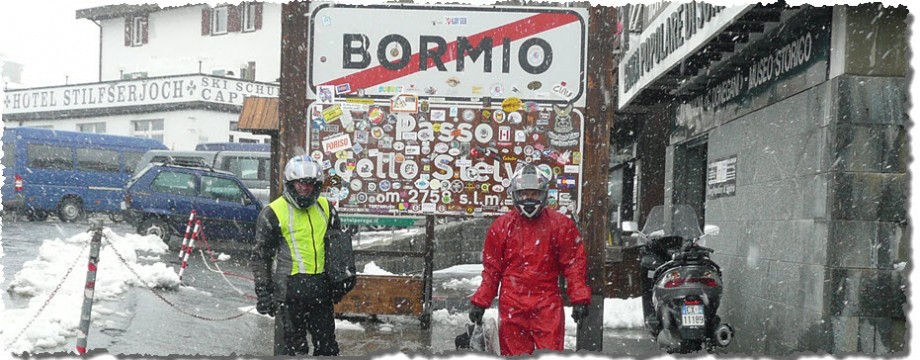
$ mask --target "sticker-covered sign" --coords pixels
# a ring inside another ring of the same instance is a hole
[[[577,107],[584,107],[586,88],[582,78],[586,68],[586,35],[588,23],[587,9],[544,7],[483,7],[448,5],[424,6],[405,4],[352,5],[348,4],[314,3],[311,16],[309,86],[310,98],[359,95],[381,100],[391,98],[398,93],[408,93],[451,101],[469,101],[486,97],[499,102],[506,98],[515,98],[515,103],[534,101],[544,104],[562,104],[570,102]],[[509,111],[516,111],[519,106],[509,106]]]
[[[550,188],[559,200],[547,206],[569,214],[580,207],[582,174],[579,154],[583,152],[584,119],[581,111],[571,106],[551,105],[539,109],[547,114],[546,125],[536,125],[534,121],[510,122],[496,122],[494,114],[529,116],[524,109],[505,114],[498,103],[489,108],[451,104],[431,104],[428,113],[400,113],[392,119],[392,125],[386,119],[381,123],[392,126],[376,126],[369,112],[379,112],[390,118],[393,110],[386,103],[367,107],[367,111],[356,110],[350,111],[356,129],[371,128],[371,137],[361,131],[350,131],[328,127],[311,126],[307,138],[308,153],[331,162],[330,166],[339,176],[351,182],[341,184],[341,189],[326,189],[340,198],[337,207],[341,213],[387,215],[471,215],[482,216],[499,215],[512,210],[513,203],[508,190],[511,175],[527,162],[533,162],[551,179]],[[470,120],[449,117],[443,121],[429,121],[430,114],[451,112],[451,107],[458,107],[454,112],[458,114],[471,114]],[[310,111],[324,112],[336,106],[313,103]],[[526,139],[526,150],[522,142],[515,139]]]

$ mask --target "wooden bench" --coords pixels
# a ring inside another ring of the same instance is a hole
[[[343,298],[341,302],[335,305],[335,314],[397,315],[410,315],[421,316],[423,312],[424,284],[422,277],[412,276],[357,275],[355,288]]]

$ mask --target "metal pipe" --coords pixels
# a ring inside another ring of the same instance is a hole
[[[89,331],[90,320],[94,297],[95,282],[97,267],[101,245],[102,229],[102,220],[96,220],[91,223],[91,230],[94,233],[90,244],[91,247],[85,286],[84,296],[77,338],[76,349],[79,355],[85,354],[87,345],[87,335]]]
[[[102,62],[103,56],[102,58],[103,44],[103,33],[101,24],[96,21],[97,20],[93,20],[91,21],[99,27],[99,56],[98,77],[98,81],[102,83],[102,71],[103,67]]]

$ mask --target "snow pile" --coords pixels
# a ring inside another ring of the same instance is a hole
[[[406,228],[386,230],[376,231],[372,231],[362,230],[353,237],[352,243],[355,248],[361,248],[375,243],[382,242],[391,241],[394,239],[409,237],[424,233],[424,228],[418,227],[411,228]]]
[[[477,276],[472,278],[464,278],[456,279],[458,278],[453,278],[446,282],[441,284],[442,288],[447,289],[459,289],[478,288],[482,281],[482,276]]]
[[[14,274],[8,290],[12,296],[29,297],[27,308],[17,309],[3,309],[4,326],[0,330],[0,344],[9,345],[8,350],[13,352],[32,351],[60,346],[72,340],[77,334],[86,278],[92,233],[81,233],[64,240],[52,239],[43,241],[39,249],[37,258],[24,263],[22,270]],[[106,304],[119,301],[119,296],[126,292],[129,286],[154,287],[175,287],[179,285],[178,275],[161,261],[148,264],[137,263],[139,259],[146,260],[157,254],[165,254],[168,248],[158,237],[129,234],[121,236],[105,228],[100,252],[96,277],[92,318],[113,312]],[[57,289],[56,293],[47,305],[50,295]],[[18,337],[15,343],[9,344]]]
[[[645,325],[643,324],[641,298],[632,298],[628,299],[605,299],[604,308],[604,327],[610,329],[641,328]],[[440,309],[432,312],[432,321],[450,325],[458,325],[468,323],[468,312],[451,313],[446,309]],[[576,324],[571,316],[572,308],[568,306],[564,307],[565,317],[565,328],[568,332],[577,330]],[[484,318],[498,318],[498,313],[496,307],[490,307],[485,313]]]
[[[365,328],[361,325],[357,323],[346,320],[336,319],[335,322],[335,330],[355,331],[359,331],[364,332]]]
[[[352,331],[357,331],[364,332],[365,328],[361,324],[354,322],[346,320],[340,319],[335,319],[335,330]],[[255,306],[243,306],[237,308],[240,312],[249,313],[253,315],[260,316],[270,319],[274,319],[274,317],[267,315],[258,313]]]
[[[483,264],[460,264],[448,268],[437,270],[432,273],[437,274],[445,274],[461,276],[469,276],[480,275],[483,270]]]
[[[392,273],[381,268],[372,261],[365,265],[363,271],[357,274],[364,275],[388,275],[392,276],[397,274]]]
[[[447,324],[452,326],[456,326],[463,325],[469,323],[469,317],[468,313],[455,313],[451,314],[447,309],[440,309],[432,311],[432,321],[438,323],[443,324]]]
[[[644,322],[642,305],[641,298],[619,299],[613,299],[607,298],[604,302],[604,327],[613,329],[632,328],[640,328],[644,327]]]
[[[621,329],[642,328],[644,324],[641,298],[631,298],[629,299],[605,299],[604,306],[604,328]],[[463,264],[435,271],[434,274],[451,278],[442,284],[443,289],[475,289],[479,287],[482,280],[481,273],[483,268],[481,264]],[[433,314],[433,320],[455,325],[456,318],[460,318],[461,323],[465,323],[466,313],[452,315],[448,313],[438,315],[436,310]],[[565,327],[567,331],[575,331],[577,325],[571,317],[571,307],[565,307]],[[486,314],[496,310],[491,307]]]

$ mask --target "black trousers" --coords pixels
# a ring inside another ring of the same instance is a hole
[[[301,274],[289,277],[287,293],[284,301],[276,303],[274,350],[274,355],[309,355],[310,346],[307,340],[308,334],[312,340],[314,351],[312,356],[338,356],[339,348],[335,336],[334,309],[328,287],[318,282],[320,275],[307,275]]]

